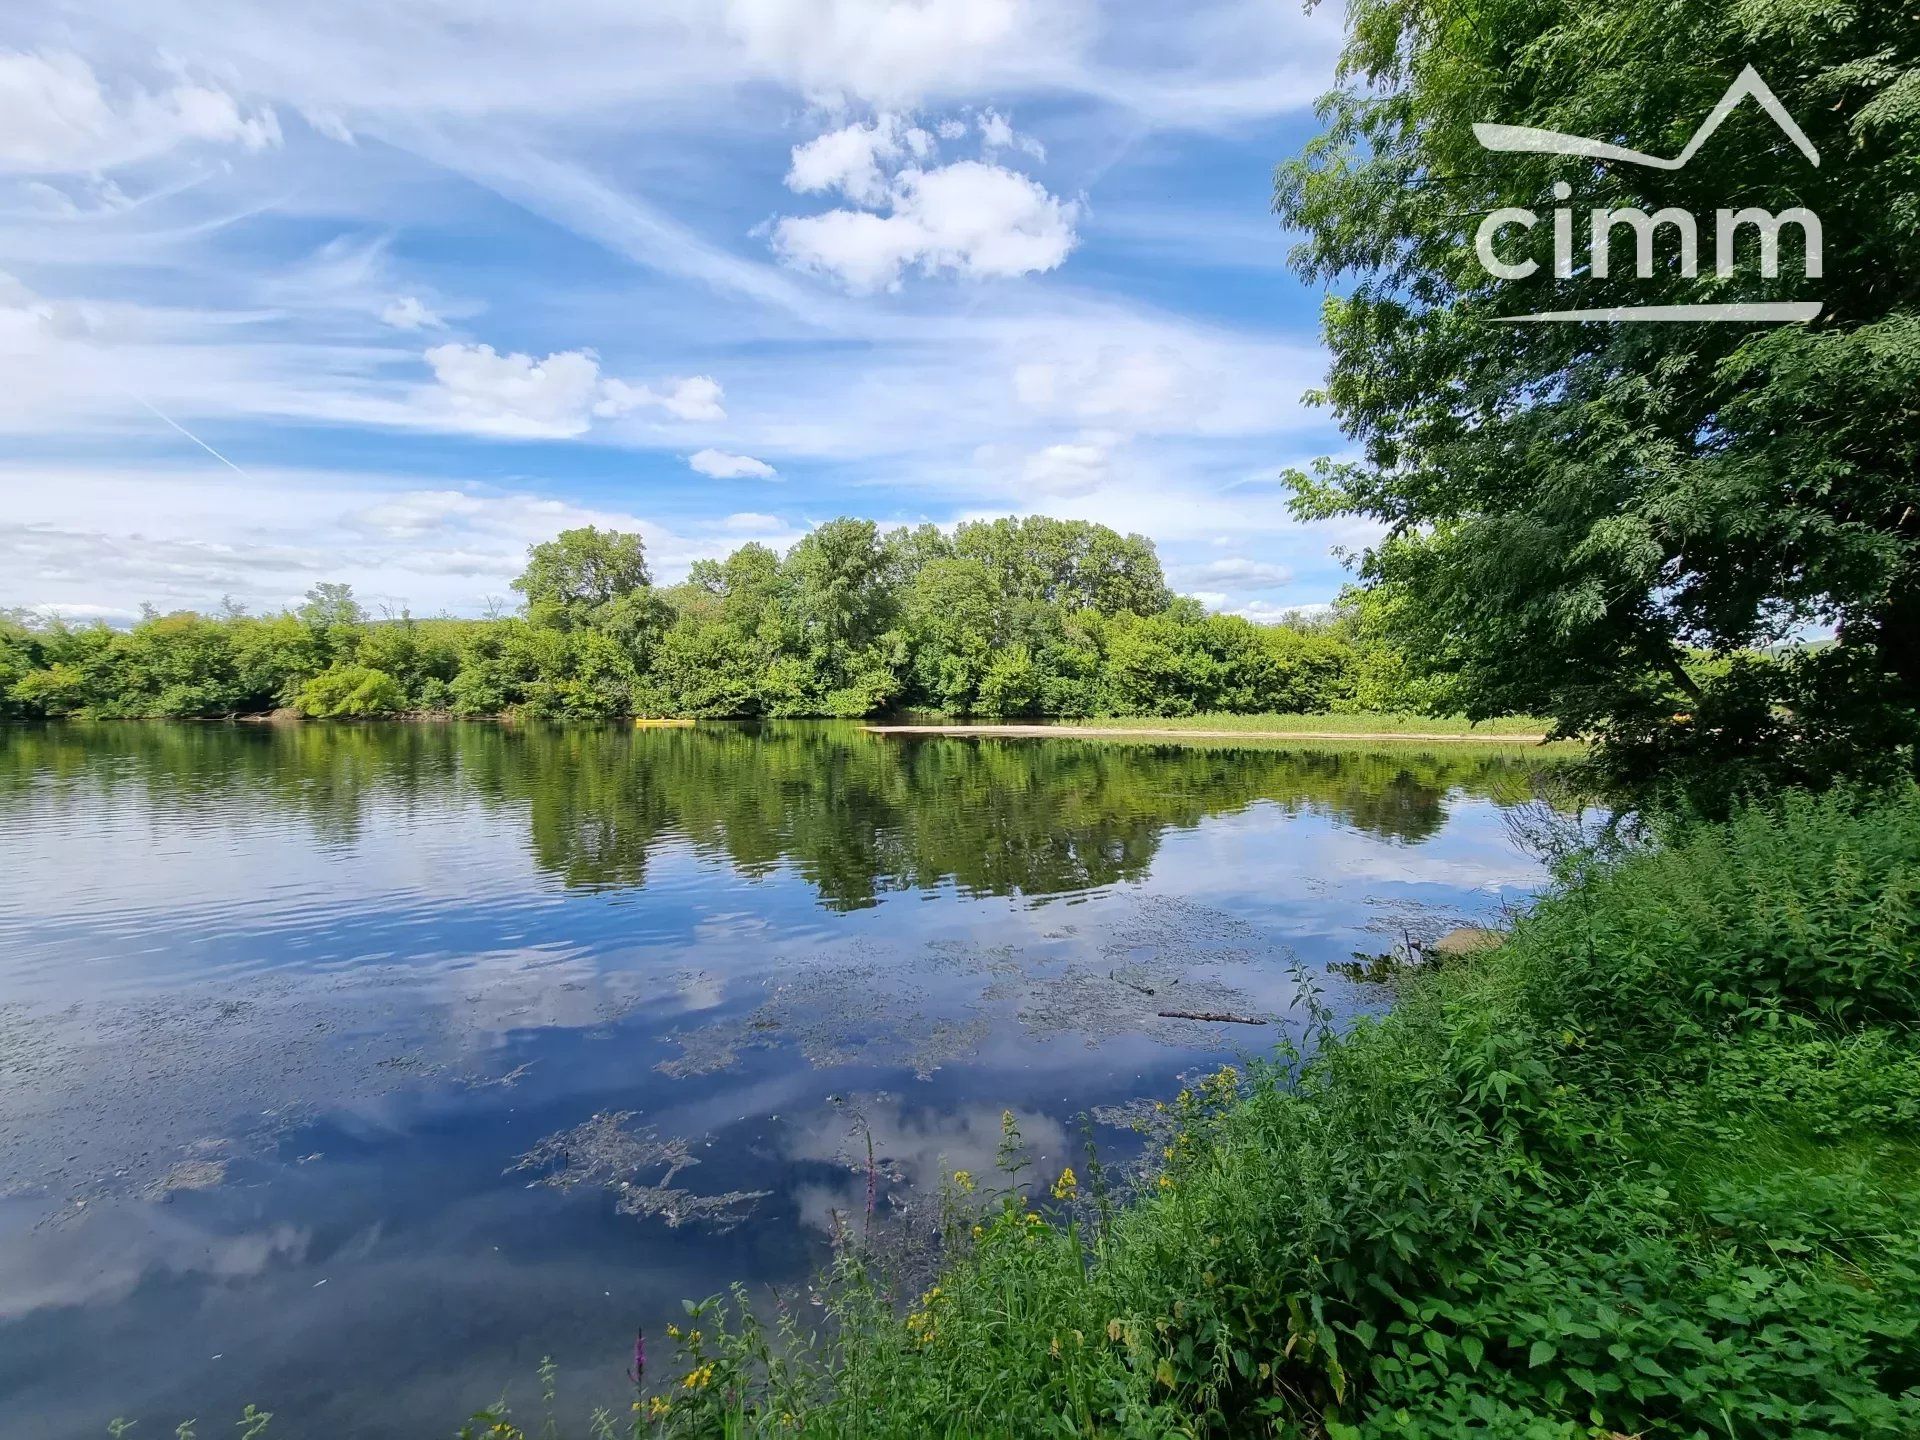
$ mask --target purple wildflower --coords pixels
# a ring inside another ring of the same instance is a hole
[[[645,1353],[644,1330],[637,1328],[633,1348],[632,1364],[628,1375],[636,1388],[643,1383],[645,1364]]]

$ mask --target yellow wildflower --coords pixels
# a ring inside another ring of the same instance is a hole
[[[1077,1193],[1077,1178],[1072,1168],[1069,1166],[1064,1169],[1052,1189],[1053,1197],[1058,1200],[1066,1200],[1071,1198]]]
[[[1162,1190],[1166,1190],[1171,1191],[1174,1187],[1174,1182],[1170,1176],[1163,1174],[1158,1177],[1158,1187]]]
[[[984,1237],[985,1233],[985,1229],[983,1225],[976,1223],[971,1228],[972,1238],[977,1241]]]
[[[710,1362],[691,1370],[682,1380],[683,1387],[689,1390],[695,1390],[703,1388],[711,1382],[715,1366]]]
[[[954,1172],[953,1178],[956,1188],[963,1194],[972,1194],[975,1188],[975,1180],[969,1171],[962,1169]]]

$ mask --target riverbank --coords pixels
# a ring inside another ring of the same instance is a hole
[[[1798,796],[1577,874],[1520,920],[1504,945],[1404,979],[1391,1015],[1324,1042],[1297,1076],[1285,1064],[1195,1085],[1147,1121],[1158,1153],[1138,1195],[1108,1194],[1098,1165],[1034,1174],[1009,1119],[999,1178],[954,1174],[945,1199],[950,1263],[905,1311],[869,1259],[847,1246],[827,1292],[827,1338],[803,1338],[797,1318],[773,1346],[739,1313],[704,1307],[658,1391],[635,1408],[635,1434],[1243,1434],[1442,1437],[1689,1435],[1902,1437],[1920,1433],[1920,1041],[1920,791],[1866,805]]]
[[[989,738],[1235,740],[1276,737],[1293,740],[1360,741],[1383,740],[1460,744],[1489,743],[1511,745],[1546,744],[1549,738],[1543,733],[1476,732],[1387,728],[1345,728],[1346,716],[1329,722],[1326,717],[1278,716],[1246,718],[1279,722],[1269,726],[1248,725],[1234,728],[1199,726],[1172,727],[1156,723],[1123,722],[1077,722],[1054,724],[993,723],[915,724],[869,724],[861,727],[871,734],[903,736],[924,735]]]

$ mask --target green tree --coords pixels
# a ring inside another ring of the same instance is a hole
[[[593,625],[604,609],[651,585],[642,536],[588,526],[564,531],[553,540],[530,546],[527,568],[511,585],[525,597],[528,617],[534,624],[567,630]]]
[[[310,588],[296,614],[312,634],[318,660],[322,665],[348,663],[354,658],[366,617],[349,584],[325,581]]]
[[[1294,478],[1302,516],[1368,515],[1390,528],[1364,560],[1363,580],[1394,597],[1382,614],[1411,663],[1453,676],[1472,713],[1545,712],[1567,731],[1598,733],[1619,776],[1640,782],[1738,759],[1759,779],[1816,781],[1846,770],[1911,767],[1920,685],[1920,274],[1910,262],[1920,236],[1920,27],[1905,7],[1754,0],[1725,4],[1621,0],[1353,0],[1339,87],[1322,102],[1326,131],[1277,173],[1276,209],[1302,237],[1293,258],[1301,275],[1342,289],[1324,308],[1333,368],[1324,393],[1361,457]],[[1792,228],[1774,277],[1757,262],[1757,231],[1743,227],[1730,273],[1691,276],[1674,248],[1642,279],[1623,255],[1603,278],[1584,253],[1562,278],[1546,250],[1561,203],[1585,220],[1587,210],[1680,208],[1711,225],[1723,207],[1808,208],[1825,224],[1824,279],[1805,281]],[[1485,120],[1598,137],[1667,156],[1677,153],[1751,60],[1820,150],[1816,169],[1756,105],[1737,108],[1684,169],[1657,169],[1575,156],[1487,153],[1472,128]],[[1813,295],[1824,308],[1810,324],[1499,324],[1498,317],[1572,308],[1775,301]],[[1509,206],[1544,217],[1526,236],[1504,231],[1505,259],[1542,261],[1525,279],[1494,279],[1475,253],[1482,218]],[[1780,645],[1830,625],[1835,644],[1796,648],[1783,664],[1737,664],[1703,684],[1688,659]]]
[[[1035,516],[966,523],[957,527],[952,548],[955,555],[982,560],[994,573],[1002,595],[1009,600],[1041,600],[1068,610],[1089,609],[1108,616],[1119,613],[1152,614],[1164,609],[1171,598],[1152,542],[1137,534],[1125,536],[1092,522]]]

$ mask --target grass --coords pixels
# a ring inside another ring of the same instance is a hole
[[[1475,753],[1491,752],[1570,758],[1586,754],[1587,746],[1581,741],[1540,742],[1551,729],[1551,721],[1522,716],[1500,717],[1475,724],[1461,717],[1436,717],[1405,713],[1364,712],[1347,714],[1200,714],[1180,717],[1126,716],[1037,721],[1010,719],[1000,721],[919,715],[872,723],[959,727],[968,732],[990,733],[1003,726],[1024,736],[1038,725],[1075,733],[1075,738],[1109,738],[1083,732],[1108,732],[1115,743],[1194,745],[1217,748],[1241,746],[1434,753],[1470,742]]]
[[[1438,717],[1406,713],[1365,712],[1348,714],[1204,714],[1180,717],[1106,717],[1072,722],[1088,728],[1148,728],[1178,730],[1204,729],[1241,731],[1257,735],[1284,735],[1324,732],[1389,736],[1403,734],[1481,736],[1536,736],[1550,733],[1552,722],[1527,716],[1499,717],[1475,723],[1458,716]]]

